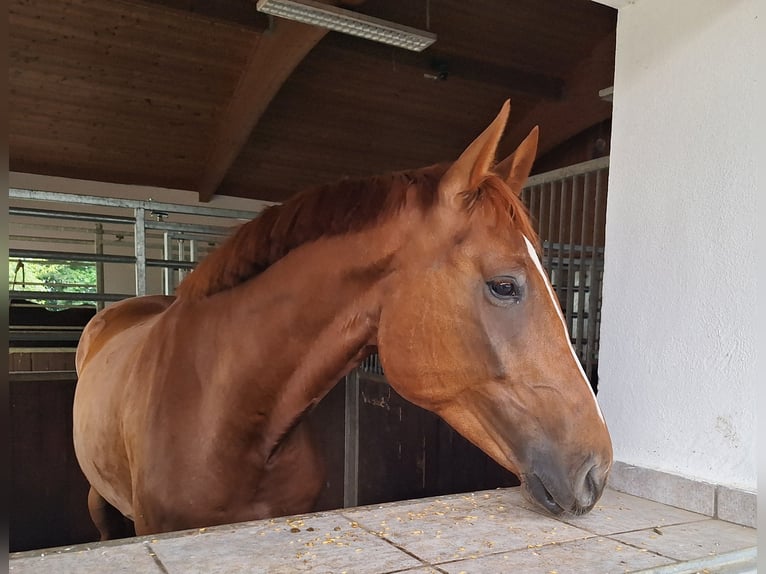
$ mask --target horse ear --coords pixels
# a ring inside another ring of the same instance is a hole
[[[528,177],[535,159],[539,136],[539,127],[535,126],[530,133],[519,145],[516,150],[505,159],[496,165],[494,169],[495,173],[504,180],[516,196],[520,194],[522,188]]]
[[[497,116],[489,126],[469,145],[443,176],[440,183],[440,195],[450,204],[458,194],[476,187],[489,170],[494,159],[497,146],[504,130],[510,111],[510,101],[506,100]]]

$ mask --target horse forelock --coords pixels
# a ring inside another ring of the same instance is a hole
[[[500,177],[490,172],[483,178],[475,189],[463,192],[462,199],[464,208],[469,214],[481,209],[495,218],[496,225],[517,230],[532,243],[536,251],[540,251],[539,237],[534,228],[533,222],[526,206],[518,195],[513,192]]]
[[[438,164],[427,168],[397,172],[360,180],[346,180],[313,188],[298,194],[282,204],[272,206],[257,217],[241,226],[219,247],[202,260],[177,288],[176,295],[183,298],[202,298],[233,287],[259,274],[297,247],[323,237],[340,235],[368,229],[397,214],[410,202],[424,212],[430,210],[438,201],[438,184],[449,164]],[[518,229],[537,245],[537,237],[524,204],[497,176],[487,175],[476,189],[464,193],[464,209],[471,214],[479,205],[488,208],[500,218],[507,218],[507,224]]]

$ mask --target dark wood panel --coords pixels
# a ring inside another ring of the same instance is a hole
[[[472,444],[464,439],[437,416],[406,401],[385,383],[363,379],[360,385],[359,470],[359,504],[370,504],[508,486],[519,485],[517,477],[501,467]]]
[[[75,380],[10,382],[10,451],[9,544],[11,552],[94,541],[98,538],[95,528],[91,523],[87,508],[88,485],[76,462],[72,440],[72,427],[71,410],[75,386]],[[47,366],[59,366],[62,360],[49,358]],[[46,362],[38,355],[36,367]]]
[[[342,508],[344,500],[344,450],[345,416],[345,383],[342,381],[329,392],[309,415],[307,421],[315,438],[317,446],[322,454],[325,463],[326,479],[325,486],[315,507],[316,511]]]

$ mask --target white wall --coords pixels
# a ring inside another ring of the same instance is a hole
[[[616,460],[709,482],[756,491],[756,303],[760,296],[756,289],[755,230],[760,223],[756,210],[756,157],[761,137],[756,127],[756,73],[762,75],[763,60],[756,55],[757,34],[763,34],[764,11],[756,0],[641,0],[620,7],[618,23],[601,337],[599,398],[612,433]]]

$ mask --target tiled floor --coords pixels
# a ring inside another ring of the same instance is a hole
[[[313,514],[89,545],[10,555],[10,572],[19,573],[89,574],[94,573],[208,574],[227,573],[396,573],[504,573],[543,574],[649,572],[666,573],[720,573],[755,572],[756,530],[609,490],[589,516],[555,519],[537,512],[521,495],[518,487]]]

